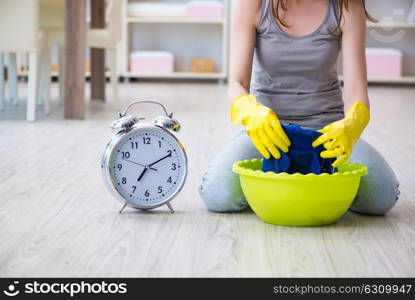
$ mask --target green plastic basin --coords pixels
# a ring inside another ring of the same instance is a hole
[[[340,166],[337,173],[331,174],[294,174],[267,172],[262,171],[262,160],[257,159],[236,162],[233,166],[233,171],[240,175],[240,183],[244,194],[250,206],[259,218],[266,223],[289,226],[320,226],[334,223],[344,215],[351,205],[357,193],[361,177],[367,174],[367,167],[357,163],[347,162]]]

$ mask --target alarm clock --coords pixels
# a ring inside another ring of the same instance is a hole
[[[168,114],[166,109],[161,103],[153,101],[138,101],[128,105],[123,113],[119,113],[119,118],[112,123],[111,127],[114,133],[103,154],[101,167],[105,184],[116,199],[123,203],[120,213],[128,206],[143,210],[153,209],[167,204],[171,212],[174,212],[170,202],[180,191],[184,185],[186,180],[188,167],[186,152],[183,146],[172,133],[180,130],[180,123],[173,117],[173,113]],[[165,115],[155,117],[151,123],[144,122],[145,119],[126,114],[132,106],[143,103],[150,103],[158,105],[163,108]]]

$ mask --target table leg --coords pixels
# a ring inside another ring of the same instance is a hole
[[[91,48],[91,98],[94,99],[100,100],[104,102],[106,101],[105,92],[106,77],[105,74],[105,50],[98,48]],[[91,0],[91,28],[105,28],[105,0]]]
[[[65,25],[65,81],[64,114],[66,119],[85,119],[85,51],[86,43],[85,39],[86,25],[86,4],[85,0],[66,0]]]

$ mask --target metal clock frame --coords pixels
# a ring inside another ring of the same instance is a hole
[[[124,204],[119,212],[121,213],[127,205],[134,208],[142,210],[148,210],[167,205],[172,213],[174,212],[170,203],[179,193],[183,188],[187,178],[188,172],[188,161],[185,149],[179,140],[171,133],[166,129],[159,126],[148,123],[137,123],[129,130],[122,130],[115,134],[107,145],[102,159],[101,168],[105,184],[110,191],[116,198],[118,200]],[[129,135],[144,129],[156,130],[162,133],[167,134],[174,140],[181,149],[183,153],[185,161],[185,172],[184,177],[178,189],[166,200],[159,204],[150,206],[144,206],[138,205],[129,201],[123,197],[116,187],[115,181],[111,173],[111,163],[114,149]]]

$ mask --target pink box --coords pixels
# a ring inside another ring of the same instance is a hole
[[[399,49],[389,48],[366,48],[366,58],[367,62],[368,78],[378,78],[397,79],[402,77],[402,53]]]
[[[130,54],[130,71],[137,74],[170,74],[174,72],[174,57],[172,53],[165,51],[137,51]]]
[[[222,19],[224,14],[223,3],[216,1],[190,1],[187,5],[187,17],[190,18],[202,19],[213,20]]]

